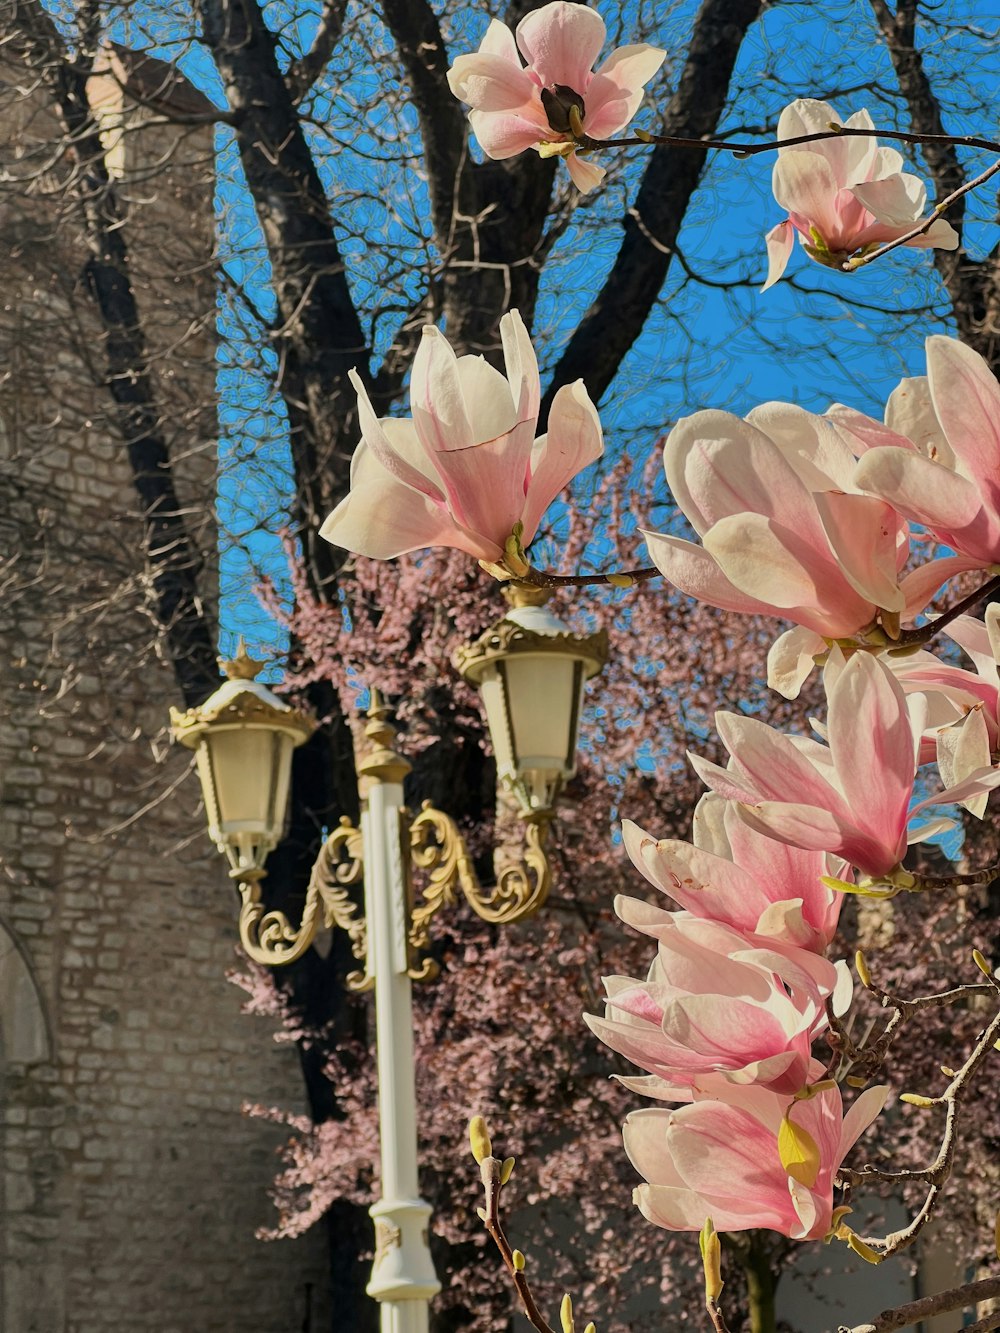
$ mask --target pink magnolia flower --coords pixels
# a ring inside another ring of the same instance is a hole
[[[835,933],[844,897],[821,883],[823,874],[843,878],[845,866],[821,851],[809,851],[787,846],[746,826],[733,805],[710,792],[700,799],[693,820],[693,843],[672,839],[656,840],[630,820],[622,820],[623,841],[631,860],[649,881],[692,915],[722,922],[736,930],[822,953]]]
[[[878,881],[898,871],[908,843],[908,820],[929,806],[961,801],[1000,785],[1000,770],[979,769],[939,794],[911,806],[922,723],[912,726],[903,690],[890,669],[870,653],[858,652],[845,663],[842,653],[833,649],[826,670],[828,746],[806,737],[787,736],[748,716],[720,712],[716,716],[717,728],[731,755],[728,770],[691,754],[691,762],[707,786],[725,798],[739,803],[738,813],[753,829],[793,846],[833,853]]]
[[[562,387],[554,397],[547,434],[534,439],[540,400],[539,374],[533,348],[519,314],[512,310],[501,319],[500,328],[507,374],[503,375],[480,356],[457,357],[439,330],[427,325],[413,365],[410,388],[412,419],[377,418],[359,376],[352,371],[363,437],[352,459],[350,492],[327,519],[320,532],[329,542],[370,558],[387,559],[424,547],[452,546],[490,564],[503,562],[506,541],[519,523],[524,546],[533,538],[547,506],[579,471],[600,456],[604,447],[599,417],[581,381]]]
[[[757,1084],[792,1096],[805,1086],[812,1063],[811,1043],[827,1026],[825,1000],[832,997],[836,1013],[846,1011],[851,993],[850,974],[815,953],[746,936],[724,924],[664,910],[640,900],[618,896],[614,905],[621,920],[658,940],[658,949],[645,982],[625,977],[606,977],[607,1017],[585,1016],[590,1028],[607,1045],[653,1075],[685,1088],[710,1075],[721,1075],[727,1084]]]
[[[985,611],[985,622],[966,616],[959,617],[944,632],[965,650],[977,670],[972,672],[924,652],[890,663],[905,692],[920,691],[930,705],[923,735],[922,760],[936,757],[942,780],[949,785],[957,784],[975,772],[996,763],[1000,746],[1000,604],[991,603]],[[974,816],[984,817],[989,793],[982,792],[961,802]]]
[[[769,265],[764,291],[780,279],[792,252],[796,231],[807,254],[819,263],[842,271],[852,256],[902,236],[919,222],[927,206],[926,188],[919,178],[903,171],[903,157],[893,148],[880,148],[873,137],[838,137],[778,149],[772,182],[775,199],[789,213],[788,219],[774,227],[766,236]],[[784,109],[778,121],[778,140],[821,132],[842,123],[828,103],[801,98]],[[959,238],[948,222],[938,218],[927,232],[906,242],[908,247],[955,249]],[[846,128],[874,130],[870,115],[863,109],[847,119]]]
[[[935,592],[913,574],[900,577],[909,549],[908,525],[890,504],[860,492],[852,481],[857,463],[853,435],[833,420],[788,404],[770,403],[752,411],[745,420],[719,410],[702,411],[678,422],[664,446],[665,472],[672,496],[701,539],[701,545],[667,534],[644,533],[651,559],[670,582],[688,594],[721,609],[781,616],[801,627],[782,635],[768,658],[768,683],[791,699],[830,642],[878,631],[878,617],[913,618]]]
[[[504,160],[530,148],[565,156],[572,179],[583,193],[592,190],[607,173],[580,156],[574,145],[581,133],[598,140],[612,137],[632,119],[641,101],[644,87],[662,65],[666,52],[641,43],[613,50],[597,71],[591,69],[606,39],[606,27],[600,15],[588,6],[556,0],[524,16],[513,34],[505,24],[493,19],[478,52],[457,57],[448,75],[452,93],[472,107],[468,119],[487,157]]]
[[[885,428],[859,414],[842,412],[841,419],[869,447],[855,470],[853,481],[862,490],[884,499],[911,521],[925,526],[939,542],[953,549],[958,556],[941,562],[949,577],[963,569],[1000,567],[1000,386],[982,356],[952,337],[933,335],[926,340],[928,377],[904,380],[888,401]]]
[[[789,1105],[788,1097],[758,1087],[734,1088],[730,1103],[706,1099],[674,1110],[656,1107],[630,1113],[624,1125],[626,1155],[646,1182],[635,1191],[634,1199],[646,1219],[671,1231],[699,1231],[710,1216],[718,1232],[764,1227],[795,1239],[820,1239],[831,1232],[834,1177],[851,1148],[882,1110],[889,1088],[873,1086],[862,1093],[844,1115],[840,1090],[834,1084],[808,1100]],[[778,1144],[787,1117],[805,1150],[802,1160],[794,1161]]]

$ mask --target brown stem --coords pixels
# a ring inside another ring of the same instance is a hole
[[[1000,1295],[1000,1277],[995,1276],[912,1301],[878,1315],[872,1322],[858,1325],[851,1328],[841,1325],[837,1333],[893,1333],[897,1330],[933,1316],[971,1307],[981,1302]],[[1000,1313],[989,1316],[973,1325],[966,1333],[985,1333],[1000,1326]]]
[[[919,881],[920,889],[928,889],[949,888],[961,886],[982,886],[987,885],[1000,876],[1000,866],[993,865],[976,871],[939,876],[921,875]]]
[[[715,1300],[706,1301],[706,1308],[712,1323],[715,1333],[730,1333],[730,1330],[725,1320],[724,1314]]]
[[[842,1170],[837,1174],[842,1184],[853,1185],[871,1179],[899,1181],[925,1181],[929,1186],[922,1205],[907,1226],[883,1237],[858,1237],[870,1248],[876,1251],[884,1258],[910,1246],[935,1212],[944,1187],[951,1174],[956,1150],[961,1109],[975,1076],[991,1054],[1000,1034],[1000,1012],[998,1012],[980,1035],[968,1058],[939,1097],[926,1099],[926,1106],[943,1106],[947,1115],[940,1149],[935,1161],[924,1170],[888,1172],[881,1168],[866,1165],[857,1170]],[[993,991],[1000,991],[1000,981],[991,975],[988,979]]]
[[[671,146],[704,150],[711,149],[730,152],[739,157],[749,157],[787,147],[841,137],[856,137],[879,138],[917,144],[943,143],[1000,152],[1000,142],[969,136],[954,136],[942,134],[925,134],[875,129],[867,130],[858,128],[836,127],[825,131],[761,143],[748,144],[716,139],[688,138],[650,133],[617,139],[599,140],[584,136],[578,140],[579,146],[586,150],[666,144]]]
[[[524,575],[513,581],[538,587],[630,586],[647,581],[658,576],[660,572],[655,566],[604,574],[582,575],[560,575],[550,571],[531,569]],[[618,580],[627,579],[631,580],[631,584],[623,585]]]
[[[1000,575],[997,575],[936,617],[926,625],[903,632],[891,647],[890,652],[898,649],[924,645],[938,632],[959,616],[993,594],[1000,591]]]
[[[490,1155],[479,1164],[485,1192],[485,1206],[481,1214],[486,1230],[494,1241],[509,1272],[528,1321],[540,1333],[557,1333],[541,1313],[534,1299],[524,1270],[515,1267],[513,1250],[503,1231],[499,1218],[499,1203],[502,1186],[501,1179],[502,1161]]]

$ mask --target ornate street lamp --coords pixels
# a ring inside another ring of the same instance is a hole
[[[266,857],[282,838],[286,825],[292,750],[311,736],[316,724],[313,720],[280,699],[254,678],[265,664],[251,660],[241,642],[236,658],[223,664],[227,679],[202,706],[183,713],[171,708],[173,737],[194,750],[212,840],[228,860],[235,877],[263,877]]]
[[[576,636],[544,606],[544,589],[513,587],[510,612],[456,656],[456,667],[482,691],[501,784],[513,794],[527,831],[522,862],[502,870],[494,887],[481,887],[464,841],[452,818],[426,801],[415,817],[404,808],[402,783],[411,765],[393,749],[394,731],[377,691],[372,690],[366,733],[370,748],[358,765],[362,811],[359,829],[344,817],[323,843],[312,871],[299,926],[260,902],[265,859],[280,837],[287,807],[291,750],[310,736],[315,724],[253,679],[260,668],[241,648],[233,662],[223,663],[227,679],[202,707],[170,714],[175,738],[195,751],[212,839],[227,858],[241,895],[240,940],[249,957],[264,965],[288,964],[304,955],[321,927],[338,925],[347,931],[362,967],[346,979],[352,990],[375,990],[383,1197],[371,1209],[376,1231],[376,1252],[368,1293],[381,1302],[381,1333],[427,1333],[429,1300],[439,1289],[426,1238],[430,1208],[418,1193],[412,1026],[411,981],[432,978],[438,967],[427,955],[430,919],[462,892],[479,916],[493,922],[515,922],[539,910],[552,882],[543,843],[561,786],[574,771],[583,687],[607,660],[606,634]],[[364,877],[365,912],[362,918],[347,889]],[[421,901],[413,902],[412,869],[425,872]]]
[[[481,887],[464,841],[452,818],[426,802],[407,827],[411,862],[429,875],[421,903],[412,907],[408,931],[413,952],[423,954],[429,942],[428,921],[461,890],[478,915],[493,922],[513,922],[535,913],[546,900],[552,878],[543,843],[563,783],[574,773],[584,682],[601,670],[607,655],[606,632],[577,636],[544,605],[549,590],[515,585],[508,595],[513,609],[454,657],[458,671],[481,690],[501,785],[513,794],[527,829],[522,861],[503,870],[495,886]],[[314,721],[273,694],[254,678],[264,664],[249,659],[242,645],[234,660],[222,664],[227,679],[204,704],[184,712],[170,710],[174,738],[195,751],[211,838],[227,858],[244,902],[240,920],[241,943],[250,957],[266,966],[292,962],[303,955],[322,926],[339,925],[350,931],[359,959],[364,956],[364,926],[355,916],[346,888],[361,879],[363,855],[359,832],[344,818],[325,840],[314,869],[300,926],[295,929],[281,913],[266,912],[259,899],[267,855],[279,841],[286,821],[292,749],[313,734]],[[381,725],[385,712],[373,690],[371,738],[384,747],[393,733]],[[365,778],[371,755],[359,765],[359,777]],[[436,969],[425,959],[420,977]]]
[[[602,669],[607,656],[607,635],[604,631],[588,636],[577,636],[545,606],[550,590],[517,584],[511,590],[512,609],[478,639],[455,653],[455,665],[464,677],[480,688],[501,783],[514,794],[526,818],[552,815],[560,788],[575,772],[580,718],[585,682]]]

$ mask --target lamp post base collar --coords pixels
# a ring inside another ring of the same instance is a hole
[[[371,1278],[366,1288],[367,1293],[378,1301],[429,1301],[440,1291],[441,1285],[435,1273],[429,1247],[428,1224],[432,1209],[429,1204],[419,1199],[389,1200],[382,1199],[369,1210],[375,1225],[376,1248]]]

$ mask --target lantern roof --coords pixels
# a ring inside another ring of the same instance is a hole
[[[504,616],[470,644],[461,646],[453,656],[454,666],[464,678],[477,685],[491,664],[515,655],[549,653],[582,659],[587,680],[600,672],[607,660],[609,648],[607,631],[603,629],[588,635],[577,635],[544,604],[551,594],[551,588],[537,588],[530,585],[514,585],[503,590],[512,607]]]
[[[308,739],[318,725],[313,718],[280,698],[255,678],[267,663],[250,658],[241,638],[235,659],[218,661],[226,679],[202,705],[183,711],[171,707],[170,714],[173,733],[177,741],[190,748],[195,748],[206,731],[214,726],[258,725],[292,733],[296,746]]]

